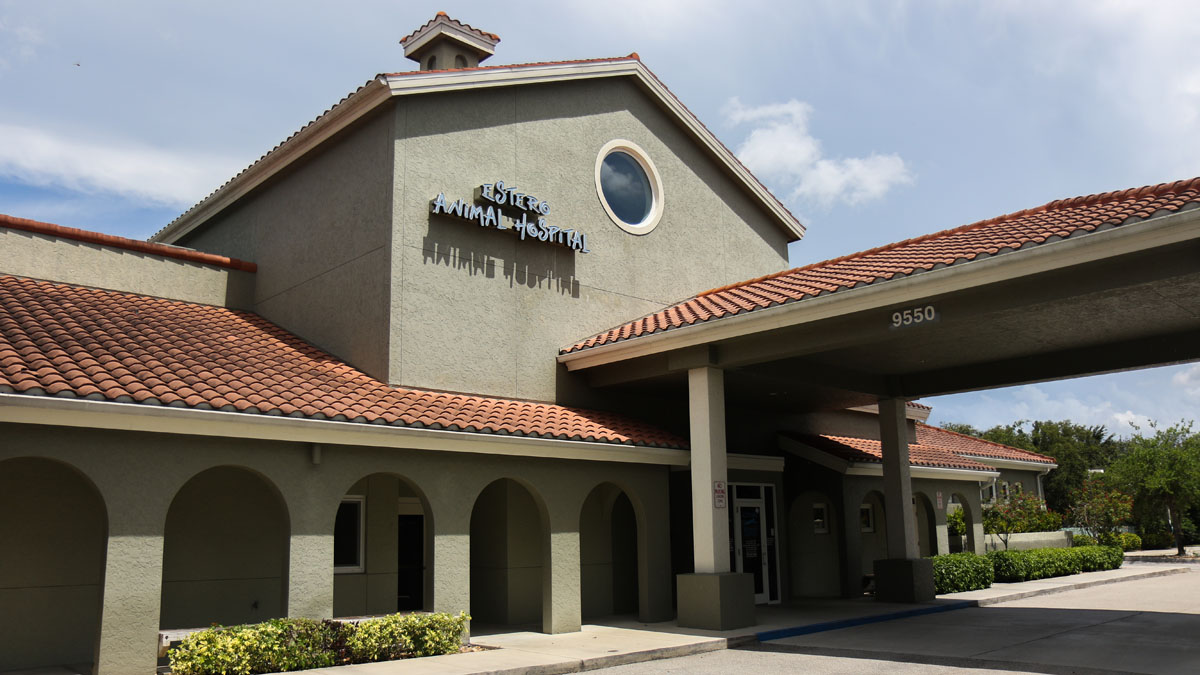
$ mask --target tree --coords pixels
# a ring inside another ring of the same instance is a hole
[[[997,535],[1008,549],[1009,539],[1012,534],[1041,530],[1053,516],[1048,517],[1044,502],[1031,492],[1017,491],[1007,497],[985,507],[983,512],[984,532]]]
[[[1163,430],[1152,424],[1153,435],[1147,436],[1139,432],[1130,439],[1130,451],[1112,466],[1111,473],[1115,481],[1134,496],[1136,502],[1152,508],[1166,508],[1179,555],[1184,555],[1183,520],[1189,509],[1200,503],[1200,434],[1192,433],[1192,422],[1186,421]]]
[[[1071,493],[1080,488],[1092,469],[1106,469],[1126,451],[1126,443],[1116,438],[1102,425],[1086,426],[1067,421],[1035,421],[1022,420],[1006,425],[998,425],[982,432],[966,424],[948,424],[943,427],[957,432],[976,436],[994,442],[1031,451],[1054,458],[1059,467],[1051,472],[1042,480],[1046,503],[1051,510],[1061,512],[1068,510],[1071,504]]]
[[[1074,523],[1088,534],[1103,544],[1111,543],[1118,527],[1127,521],[1132,513],[1133,501],[1132,497],[1112,488],[1104,478],[1093,476],[1086,479],[1081,487],[1072,492],[1070,514]]]

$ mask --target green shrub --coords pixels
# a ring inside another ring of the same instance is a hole
[[[1119,568],[1123,562],[1123,554],[1120,548],[1101,546],[1078,546],[1071,548],[1048,548],[1019,551],[994,551],[987,554],[994,567],[994,578],[996,582],[1008,583],[1062,576],[1085,572]]]
[[[1024,581],[1029,579],[1032,572],[1031,564],[1027,551],[1014,550],[990,551],[987,556],[993,564],[995,582],[1011,583]]]
[[[1175,548],[1175,542],[1173,533],[1144,533],[1142,536],[1142,544],[1144,549],[1149,550]]]
[[[951,511],[947,510],[947,527],[948,535],[953,536],[962,536],[966,534],[966,526],[965,515],[962,508]]]
[[[1097,541],[1098,545],[1111,547],[1122,548],[1122,542],[1120,533],[1112,532],[1110,533],[1104,533],[1097,537]]]
[[[1120,535],[1122,551],[1138,551],[1142,549],[1142,540],[1138,535],[1130,532],[1127,532]]]
[[[992,584],[994,577],[994,569],[991,561],[988,557],[966,552],[932,557],[935,588],[936,594],[952,593],[989,588]]]
[[[1082,534],[1074,534],[1072,538],[1072,543],[1073,547],[1092,546],[1098,545],[1096,539],[1088,535]]]
[[[291,671],[383,660],[457,652],[469,617],[464,612],[456,616],[441,614],[392,615],[355,624],[305,619],[274,619],[260,624],[215,628],[192,634],[169,652],[171,671],[177,675],[245,675]]]

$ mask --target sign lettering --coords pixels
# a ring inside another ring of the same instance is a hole
[[[469,201],[459,199],[449,202],[441,192],[431,202],[431,213],[452,216],[475,223],[482,227],[493,227],[499,230],[512,230],[519,234],[521,240],[529,239],[558,244],[582,253],[590,253],[586,234],[573,229],[567,229],[548,224],[546,216],[550,214],[550,204],[532,195],[520,192],[500,181],[485,183],[476,189],[474,199]]]

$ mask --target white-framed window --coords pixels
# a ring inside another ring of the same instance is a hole
[[[335,521],[334,532],[334,573],[361,573],[365,571],[365,497],[358,495],[346,495],[340,502]]]
[[[663,213],[664,198],[661,177],[647,153],[631,141],[618,139],[606,143],[598,152],[595,168],[596,189],[602,207],[613,222],[624,231],[636,235],[647,235],[658,225]]]
[[[826,504],[822,503],[813,503],[813,523],[814,533],[819,534],[825,534],[829,533],[828,508]]]
[[[865,503],[860,506],[860,526],[861,532],[868,533],[875,533],[875,518],[873,505]]]
[[[996,485],[995,480],[986,484],[981,489],[981,501],[984,503],[992,503],[996,498]]]

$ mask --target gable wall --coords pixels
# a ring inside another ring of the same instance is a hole
[[[629,78],[607,78],[586,81],[408,96],[396,106],[392,315],[389,381],[394,384],[543,400],[557,399],[555,355],[559,347],[716,286],[784,269],[787,264],[787,237],[765,212]],[[661,174],[666,205],[662,221],[653,232],[639,237],[620,230],[605,214],[595,187],[595,164],[602,145],[621,138],[643,147]],[[551,203],[548,224],[586,232],[591,253],[581,253],[553,244],[520,239],[514,230],[502,231],[430,212],[430,201],[442,192],[448,200],[471,199],[477,186],[499,180]]]

